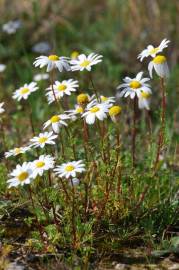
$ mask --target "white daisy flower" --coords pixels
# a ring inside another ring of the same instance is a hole
[[[38,159],[33,161],[32,163],[33,177],[34,178],[38,177],[36,176],[38,175],[42,176],[45,170],[46,171],[50,169],[54,168],[54,162],[55,162],[53,157],[49,155],[41,155]]]
[[[126,97],[130,96],[131,99],[135,99],[134,98],[137,94],[138,98],[142,90],[143,91],[151,93],[150,85],[146,83],[146,82],[150,80],[150,78],[142,78],[143,74],[143,72],[139,72],[136,77],[132,79],[128,77],[126,77],[123,79],[124,83],[118,86],[117,89],[119,89],[123,88],[123,90],[121,91],[119,96],[122,97],[122,96]]]
[[[149,63],[148,68],[151,79],[152,77],[153,68],[154,68],[158,76],[164,78],[164,77],[168,77],[169,75],[169,70],[166,57],[162,55],[158,55]]]
[[[145,109],[150,110],[150,109],[151,93],[142,91],[139,96],[138,101],[139,110],[140,109]]]
[[[6,110],[2,107],[4,106],[4,102],[0,103],[0,114],[1,114]]]
[[[112,106],[109,110],[109,114],[111,118],[112,121],[116,123],[117,122],[118,122],[120,114],[121,114],[122,108],[120,106],[116,105]]]
[[[92,53],[87,56],[84,54],[79,55],[77,58],[78,59],[71,60],[70,63],[72,65],[71,68],[72,71],[78,71],[76,70],[83,71],[85,69],[89,71],[91,71],[91,68],[92,66],[97,64],[102,61],[102,57],[104,56],[96,54],[94,53]]]
[[[84,109],[83,106],[76,104],[74,109],[72,110],[64,111],[69,114],[69,117],[73,120],[71,121],[75,121],[77,118],[77,116],[81,115],[84,113]]]
[[[33,78],[34,81],[38,81],[45,80],[49,79],[49,74],[47,73],[38,73],[40,74],[35,74]]]
[[[157,54],[160,52],[162,52],[164,48],[168,47],[168,44],[170,41],[166,39],[162,40],[162,41],[158,47],[154,47],[153,45],[148,45],[146,49],[145,49],[138,55],[138,59],[140,59],[140,61],[143,61],[144,58],[150,56],[154,58],[156,55]]]
[[[2,64],[0,64],[0,73],[4,71],[6,69],[6,65]]]
[[[5,152],[5,157],[7,158],[12,156],[16,156],[20,154],[24,153],[30,149],[30,147],[28,146],[26,147],[19,147],[12,149],[7,152]]]
[[[9,34],[14,34],[17,30],[18,29],[21,27],[21,21],[19,20],[13,20],[15,21],[10,21],[4,24],[3,24],[2,28],[3,32],[5,32]]]
[[[108,97],[101,95],[100,98],[101,103],[106,103],[111,104],[115,103],[115,97]]]
[[[45,129],[49,126],[51,125],[53,130],[55,133],[59,133],[59,131],[60,127],[65,126],[67,126],[67,124],[64,120],[70,119],[70,117],[68,115],[64,114],[58,114],[60,115],[55,115],[51,117],[48,121],[44,123],[44,125],[43,129]]]
[[[72,60],[77,59],[79,55],[79,52],[75,50],[75,51],[72,52],[70,57],[71,57]]]
[[[53,87],[55,94],[56,98],[59,99],[63,97],[65,95],[71,95],[71,92],[76,92],[76,88],[80,87],[79,86],[78,81],[71,79],[67,80],[63,80],[62,82],[56,81],[55,80],[55,85],[54,83]],[[52,88],[52,86],[51,86],[46,90],[48,91],[46,95],[48,100],[49,104],[55,101],[54,94]]]
[[[25,99],[26,100],[32,92],[36,92],[34,91],[38,90],[37,84],[36,82],[32,82],[29,84],[24,84],[24,86],[19,88],[19,89],[16,90],[13,94],[13,99],[17,99],[19,102],[21,99]]]
[[[25,184],[30,184],[30,183],[32,180],[32,173],[31,162],[27,163],[28,162],[25,162],[21,165],[18,164],[14,170],[10,173],[11,178],[7,181],[9,185],[8,188],[15,187],[19,185],[22,186]]]
[[[87,105],[86,110],[83,114],[82,117],[85,117],[85,120],[87,124],[94,124],[96,118],[102,121],[106,118],[107,118],[107,114],[109,110],[109,104],[105,103],[96,103],[96,100],[93,100]]]
[[[74,161],[66,163],[64,163],[61,165],[56,167],[54,170],[57,176],[61,177],[62,178],[64,177],[68,179],[68,178],[72,177],[72,178],[76,177],[77,173],[83,173],[81,172],[85,171],[85,165],[84,165],[82,160],[78,160],[80,161]]]
[[[37,57],[33,64],[34,64],[35,68],[36,67],[40,66],[38,67],[43,68],[45,66],[47,66],[47,72],[49,72],[54,69],[57,68],[61,73],[63,70],[67,70],[67,71],[71,70],[68,62],[68,58],[62,56],[60,57],[56,55],[50,55],[47,57],[48,56],[43,56]]]
[[[38,134],[40,135],[33,137],[30,141],[33,143],[29,146],[34,146],[35,148],[40,147],[40,148],[44,148],[44,147],[46,144],[53,145],[55,144],[54,140],[57,138],[57,134],[56,136],[53,132],[45,132],[43,133]]]

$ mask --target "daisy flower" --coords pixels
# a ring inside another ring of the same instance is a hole
[[[79,54],[79,52],[77,51],[73,51],[71,54],[71,59],[73,60],[78,58]]]
[[[96,54],[94,53],[92,53],[87,56],[85,54],[81,54],[76,58],[78,59],[72,60],[70,62],[71,66],[72,64],[71,69],[73,71],[78,71],[76,70],[83,71],[85,69],[89,71],[91,71],[91,68],[92,66],[97,64],[102,61],[102,57],[104,56]]]
[[[152,46],[154,45],[148,45],[146,49],[145,49],[138,55],[138,59],[140,59],[140,61],[143,61],[144,58],[150,56],[154,58],[154,56],[155,58],[157,53],[158,55],[158,53],[163,51],[164,48],[168,47],[168,44],[170,41],[166,39],[163,39],[159,46],[157,47]]]
[[[150,110],[150,103],[151,97],[151,93],[142,91],[139,96],[138,103],[139,109],[145,109]]]
[[[21,21],[19,20],[13,20],[15,21],[10,21],[4,24],[3,24],[2,28],[3,32],[6,32],[8,34],[14,34],[17,30],[18,29],[21,27]]]
[[[72,177],[72,178],[76,177],[77,173],[83,173],[81,172],[85,171],[85,166],[82,160],[78,160],[80,161],[74,161],[66,163],[64,163],[61,165],[56,167],[54,170],[57,176],[61,177],[62,178],[64,177],[68,179],[68,178]]]
[[[71,92],[76,92],[76,88],[80,87],[79,86],[78,81],[71,79],[67,80],[63,80],[62,82],[56,81],[55,80],[55,84],[53,86],[53,90],[54,88],[56,98],[59,99],[63,97],[65,95],[71,95]],[[49,103],[49,104],[55,101],[54,96],[52,89],[52,86],[48,87],[50,88],[47,88],[48,91],[46,95],[48,99]]]
[[[61,73],[64,69],[65,70],[69,71],[70,70],[70,66],[68,62],[68,58],[62,56],[60,57],[56,55],[49,55],[48,57],[46,56],[41,56],[36,58],[33,64],[34,64],[35,68],[36,67],[40,66],[38,67],[43,68],[45,66],[47,66],[47,72],[49,72],[54,69],[57,68]]]
[[[67,126],[67,124],[64,120],[70,119],[70,117],[68,115],[64,114],[58,114],[60,115],[55,115],[51,117],[48,121],[44,123],[44,127],[42,128],[46,129],[46,128],[51,125],[53,130],[55,133],[59,133],[59,131],[60,127],[65,126]]]
[[[158,55],[149,63],[148,68],[151,79],[152,77],[153,68],[154,68],[158,76],[164,78],[164,77],[168,77],[169,75],[169,70],[166,57],[162,55]]]
[[[4,71],[6,69],[6,65],[2,64],[0,64],[0,73]]]
[[[2,107],[4,106],[4,102],[0,103],[0,114],[1,114],[6,110]]]
[[[34,91],[38,90],[37,84],[36,82],[32,82],[29,84],[25,84],[23,85],[25,86],[21,87],[13,93],[13,99],[17,99],[19,102],[21,99],[25,99],[26,100],[32,92],[36,92]]]
[[[53,157],[49,155],[41,155],[38,159],[33,161],[32,163],[33,177],[34,178],[38,177],[36,176],[38,175],[42,176],[45,170],[46,171],[50,169],[54,168],[54,162],[55,162]]]
[[[100,95],[100,99],[101,103],[110,103],[108,104],[112,103],[111,104],[115,103],[115,97],[107,97],[102,95],[101,97]]]
[[[86,108],[86,110],[83,114],[82,117],[84,117],[87,124],[94,124],[95,120],[98,119],[101,121],[103,121],[106,117],[107,119],[107,114],[109,110],[109,104],[103,103],[96,103],[96,101],[94,100],[88,104]]]
[[[19,147],[12,149],[7,152],[5,152],[5,157],[7,158],[12,156],[16,156],[20,154],[24,153],[30,149],[30,147],[28,146],[26,147]]]
[[[74,109],[73,110],[69,110],[65,112],[68,113],[70,118],[72,118],[73,122],[74,121],[76,120],[78,115],[82,115],[84,112],[84,108],[80,105],[76,104]]]
[[[38,73],[40,74],[35,74],[33,78],[34,81],[38,81],[45,80],[49,79],[49,74],[47,73]]]
[[[36,147],[34,148],[41,147],[39,148],[44,148],[44,147],[46,144],[53,145],[55,144],[54,140],[57,138],[57,134],[56,136],[53,132],[43,132],[45,133],[41,133],[37,136],[33,137],[30,141],[33,143],[30,145]]]
[[[119,116],[121,112],[122,108],[120,106],[114,105],[116,106],[112,106],[109,110],[109,114],[113,122],[117,122],[119,120]]]
[[[146,82],[150,80],[149,78],[142,78],[143,74],[143,72],[139,72],[136,77],[132,79],[128,77],[126,77],[123,79],[124,83],[118,86],[117,89],[119,89],[123,88],[123,90],[121,91],[119,96],[122,97],[122,96],[126,97],[130,96],[131,99],[135,99],[134,98],[137,94],[138,98],[142,90],[143,91],[151,93],[150,85],[146,83]]]
[[[10,173],[11,178],[7,181],[9,185],[8,188],[19,186],[17,185],[23,186],[25,184],[30,184],[30,183],[32,180],[32,173],[31,162],[27,163],[28,162],[25,162],[21,165],[18,164],[14,170]]]

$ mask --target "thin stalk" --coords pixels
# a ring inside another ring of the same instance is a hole
[[[76,230],[75,215],[75,187],[74,187],[72,179],[69,180],[71,180],[72,190],[72,198],[73,196],[72,201],[72,226],[73,242],[73,247],[75,250],[76,246]]]
[[[133,101],[133,123],[132,138],[132,164],[133,168],[135,167],[136,159],[136,109],[137,101],[137,97],[135,97]]]
[[[91,72],[90,73],[90,78],[91,84],[95,94],[97,101],[100,102],[100,99],[94,84]]]
[[[166,93],[164,83],[164,78],[160,78],[160,86],[162,97],[161,105],[162,109],[161,112],[161,125],[158,138],[157,151],[156,157],[154,165],[154,174],[156,173],[159,161],[160,154],[163,146],[164,140],[165,127],[166,105]]]
[[[61,107],[59,101],[58,102],[57,98],[55,94],[54,85],[54,69],[53,69],[50,74],[51,87],[53,94],[57,107],[61,110]]]

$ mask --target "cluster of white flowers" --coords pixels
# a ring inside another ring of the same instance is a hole
[[[137,77],[133,78],[126,77],[123,79],[124,83],[118,86],[117,89],[122,89],[119,95],[119,97],[123,97],[122,96],[126,97],[130,96],[131,99],[134,99],[137,95],[138,99],[138,105],[140,109],[144,108],[148,110],[150,109],[151,96],[152,94],[151,87],[148,83],[150,80],[150,78],[142,78],[143,74],[143,72],[139,72],[136,76]],[[167,77],[168,77],[169,73],[169,71],[167,61],[165,56],[157,54],[162,52],[164,48],[168,47],[169,40],[165,39],[164,39],[157,48],[152,45],[150,45],[139,54],[138,57],[142,62],[145,57],[149,57],[149,56],[153,58],[150,62],[148,66],[149,74],[152,79],[152,72],[154,68],[158,76],[162,78]]]

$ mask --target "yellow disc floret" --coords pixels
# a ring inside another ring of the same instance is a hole
[[[112,106],[109,110],[109,115],[112,116],[116,116],[120,114],[122,109],[121,107],[116,105],[117,106]]]
[[[60,84],[57,88],[58,91],[65,91],[67,87],[65,84]]]
[[[20,91],[21,94],[25,94],[29,92],[30,91],[29,88],[22,88]]]
[[[152,61],[153,63],[158,64],[164,64],[162,63],[166,62],[166,57],[162,55],[159,55],[155,57]]]
[[[48,59],[52,61],[56,61],[60,59],[59,58],[57,55],[50,55],[49,54]]]
[[[25,172],[21,172],[18,176],[18,180],[22,182],[28,178],[29,174],[28,173],[24,171]]]
[[[59,122],[60,118],[58,115],[53,115],[55,116],[51,117],[50,121],[52,122],[50,123],[55,123]]]
[[[152,54],[156,54],[158,52],[159,48],[157,47],[152,49],[148,52],[152,55]]]
[[[15,148],[14,151],[16,155],[20,154],[21,150],[21,148]]]
[[[71,54],[71,58],[74,59],[76,59],[78,57],[79,53],[78,51],[73,51]]]
[[[148,92],[146,92],[142,91],[141,93],[141,97],[145,99],[146,99],[150,98],[151,94]]]
[[[84,109],[83,108],[79,106],[79,107],[76,108],[76,112],[79,113],[83,113],[84,111]]]
[[[73,165],[67,165],[65,169],[67,172],[73,171],[75,168]]]
[[[108,97],[102,96],[100,97],[102,102],[104,102],[108,100]]]
[[[95,106],[91,108],[90,111],[90,112],[95,113],[99,111],[100,110],[99,107]]]
[[[139,81],[135,80],[131,81],[129,84],[130,88],[135,89],[137,89],[141,87],[141,83]]]
[[[37,169],[38,168],[42,168],[45,164],[45,162],[41,161],[37,161],[36,164]]]
[[[85,104],[89,102],[89,98],[87,94],[83,94],[83,93],[77,96],[77,103],[81,105]]]
[[[87,67],[91,62],[89,60],[85,60],[79,65],[82,67]]]
[[[47,141],[47,137],[41,137],[38,139],[39,143],[45,143]]]

